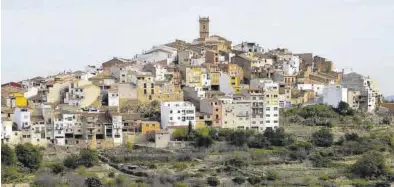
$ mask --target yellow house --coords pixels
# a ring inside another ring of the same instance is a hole
[[[28,101],[27,100],[24,96],[24,94],[20,93],[13,93],[15,94],[11,94],[11,95],[15,102],[15,107],[23,107],[27,106]]]
[[[152,102],[154,100],[155,92],[155,88],[154,79],[152,75],[148,74],[138,74],[133,76],[137,77],[136,78],[137,95],[137,99],[139,104],[143,104]]]
[[[160,130],[160,123],[156,121],[142,121],[141,124],[141,131],[143,135],[147,134],[147,133]]]
[[[201,87],[202,85],[202,79],[203,73],[205,70],[205,68],[193,66],[189,66],[191,67],[186,67],[186,71],[185,78],[186,86],[195,87]]]
[[[154,81],[154,80],[153,76],[149,75],[136,75],[137,83],[136,88],[137,86],[137,99],[139,104],[144,104],[149,103],[156,100],[157,101],[162,101],[160,102],[169,101],[174,101],[183,100],[183,92],[179,85],[175,85],[173,82],[169,81]]]

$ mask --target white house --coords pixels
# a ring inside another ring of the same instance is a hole
[[[53,143],[56,145],[65,145],[65,131],[62,119],[55,119],[54,122],[54,126],[53,135],[54,139]]]
[[[167,60],[167,64],[169,64],[174,61],[177,57],[177,49],[164,45],[160,45],[162,46],[155,46],[151,49],[147,51],[143,52],[143,54],[138,55],[132,60],[134,60],[145,63],[162,61],[165,60]]]
[[[18,130],[27,129],[25,128],[30,128],[31,124],[31,113],[28,108],[18,108],[20,107],[16,108],[15,107],[14,114],[13,118],[14,116],[13,122],[15,122],[17,124]]]
[[[238,45],[233,46],[233,50],[241,51],[246,52],[260,52],[260,53],[264,52],[264,51],[263,47],[259,46],[260,45],[253,42],[243,42],[240,44],[236,44]]]
[[[112,107],[116,107],[119,106],[119,97],[118,90],[116,89],[109,89],[108,92],[108,106]]]
[[[186,101],[176,101],[172,102],[163,102],[161,105],[161,121],[162,129],[169,129],[183,127],[187,128],[190,122],[192,125],[194,129],[196,123],[195,114],[195,109],[196,111],[194,104],[191,103]]]
[[[337,107],[339,103],[339,102],[344,101],[342,102],[347,102],[348,89],[340,85],[329,85],[325,87],[323,93],[323,104],[332,105],[330,106]]]
[[[36,87],[30,87],[32,88],[28,88],[28,91],[24,93],[24,97],[28,99],[38,94],[38,90],[40,90]]]
[[[1,126],[1,142],[4,143],[8,143],[11,137],[12,133],[12,123],[13,125],[12,121],[3,121],[2,119]]]
[[[300,60],[298,56],[291,56],[291,58],[287,60],[284,60],[283,63],[282,67],[285,74],[288,75],[294,75],[298,74],[300,66]]]
[[[351,73],[347,74],[343,74],[340,84],[345,87],[349,89],[351,91],[359,91],[360,93],[360,98],[362,98],[360,102],[360,108],[369,112],[373,112],[375,109],[377,105],[378,98],[380,97],[380,92],[378,88],[377,82],[368,77],[355,73]]]
[[[122,131],[123,127],[122,116],[112,116],[112,137],[115,145],[121,145],[123,142],[123,135]]]
[[[312,90],[316,93],[315,94],[319,96],[323,94],[323,92],[325,85],[321,84],[297,84],[297,89],[300,90]]]

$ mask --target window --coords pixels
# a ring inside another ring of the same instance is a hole
[[[170,117],[170,120],[173,120],[173,117]]]
[[[147,86],[145,82],[144,84],[144,88],[148,87]]]
[[[252,124],[256,124],[256,122],[254,121],[252,121]]]
[[[274,107],[274,110],[278,110],[278,107]]]
[[[254,100],[256,100],[256,97],[251,98]]]
[[[275,119],[274,123],[278,123],[277,119],[276,121]]]
[[[178,114],[179,113],[182,111],[178,110]]]
[[[219,111],[218,107],[216,110],[217,111]]]
[[[269,98],[269,95],[266,95],[267,98]]]
[[[278,115],[279,114],[274,114],[274,117],[277,117]]]
[[[263,124],[263,121],[260,121],[260,124]]]
[[[170,110],[170,114],[174,113],[172,112],[174,111]]]
[[[266,114],[266,117],[270,117],[270,114]]]
[[[266,111],[270,111],[270,107],[266,107]]]
[[[144,95],[148,94],[147,93],[146,89],[144,89]]]
[[[268,121],[267,119],[266,123],[270,123],[269,119]]]

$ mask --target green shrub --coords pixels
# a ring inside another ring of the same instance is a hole
[[[219,179],[216,177],[212,176],[207,178],[207,183],[211,186],[218,186],[220,183]]]
[[[4,166],[10,166],[16,164],[16,154],[14,150],[12,148],[5,144],[2,144],[1,147],[1,165]]]
[[[55,163],[57,164],[53,164],[51,167],[53,173],[56,174],[62,173],[64,171],[64,167],[62,163]]]
[[[82,149],[80,152],[79,159],[78,163],[84,165],[86,167],[91,167],[97,164],[99,160],[98,157],[97,152],[93,150],[87,149]]]
[[[253,185],[258,184],[262,181],[261,180],[259,177],[251,176],[253,177],[250,177],[247,179],[249,183]]]
[[[357,175],[364,178],[376,178],[380,176],[384,175],[388,173],[388,166],[386,165],[386,161],[384,157],[380,152],[372,151],[365,154],[354,164],[352,168],[352,172]]]
[[[103,185],[100,179],[96,177],[90,177],[85,180],[85,185],[88,187],[99,187],[103,186]]]
[[[390,116],[384,116],[383,121],[382,119],[383,124],[385,124],[390,125],[392,121],[392,117]]]
[[[269,180],[274,181],[280,179],[280,177],[278,173],[279,172],[273,171],[275,170],[271,170],[267,172],[267,174],[266,179]]]
[[[237,184],[240,185],[244,183],[246,181],[244,177],[240,177],[238,176],[234,178],[233,177],[232,181]]]
[[[174,187],[189,187],[189,185],[185,183],[181,182],[176,182],[174,185]]]
[[[112,171],[108,173],[108,177],[110,178],[114,178],[115,176],[115,172]]]
[[[28,144],[18,144],[15,149],[17,159],[24,167],[28,168],[33,171],[38,169],[40,167],[43,157],[42,159],[42,154],[39,149],[39,148],[32,145],[32,144],[26,143]]]
[[[179,162],[175,163],[173,167],[175,168],[173,169],[176,169],[180,171],[181,171],[187,168],[188,166],[188,164],[184,162]]]
[[[332,162],[332,160],[327,156],[322,154],[322,153],[319,152],[317,153],[316,154],[312,156],[311,160],[312,160],[314,168],[315,167],[330,167]]]
[[[345,136],[345,140],[348,141],[358,141],[359,139],[359,137],[357,133],[353,132],[354,133],[346,133]]]
[[[333,143],[334,138],[332,133],[330,129],[328,128],[322,128],[318,131],[313,133],[312,136],[312,141],[314,145],[322,147],[328,147],[332,145]]]
[[[72,169],[76,169],[78,166],[78,156],[73,154],[74,155],[71,155],[67,156],[63,162],[63,165],[68,168]]]

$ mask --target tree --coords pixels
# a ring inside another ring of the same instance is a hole
[[[15,150],[17,158],[18,161],[25,167],[30,169],[31,170],[36,170],[39,168],[42,161],[42,155],[39,149],[31,144],[27,143],[29,144],[20,144],[16,146]]]
[[[1,165],[4,166],[10,166],[15,164],[16,162],[16,156],[15,152],[12,148],[5,144],[2,144],[1,147]]]
[[[88,187],[99,187],[103,186],[99,178],[95,177],[90,177],[85,180],[85,185]]]
[[[229,140],[230,144],[241,147],[245,145],[247,142],[247,136],[245,132],[246,131],[236,131],[231,134],[230,133]]]
[[[74,169],[78,167],[78,156],[73,154],[68,156],[64,159],[63,164],[64,166],[71,169]]]
[[[364,178],[376,178],[380,176],[384,175],[388,173],[388,166],[386,165],[386,161],[384,157],[380,152],[372,151],[363,155],[352,167],[352,172],[357,175]]]
[[[211,186],[217,186],[221,183],[220,182],[217,178],[217,177],[212,176],[207,178],[207,183]]]
[[[343,101],[340,101],[338,104],[337,108],[336,109],[337,113],[341,115],[353,115],[354,113],[353,109],[351,108],[350,108],[349,104]]]
[[[200,147],[198,148],[203,147],[207,148],[210,147],[213,143],[213,141],[211,137],[209,136],[199,136],[201,135],[197,136],[194,140],[194,146],[196,147]]]
[[[187,137],[189,141],[193,139],[193,128],[192,123],[190,120],[188,124]]]
[[[88,149],[82,149],[80,152],[79,160],[80,161],[78,162],[86,167],[91,167],[98,163],[98,156],[96,152],[96,151]]]
[[[325,127],[326,128],[322,128],[318,131],[313,133],[312,136],[312,141],[314,145],[322,147],[328,147],[332,145],[333,141],[334,140],[333,135],[330,129]]]

